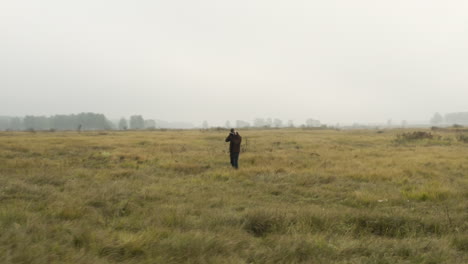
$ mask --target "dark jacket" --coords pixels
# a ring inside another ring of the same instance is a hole
[[[240,152],[240,149],[242,138],[237,132],[235,133],[230,133],[226,139],[225,141],[230,143],[229,151],[232,152]]]

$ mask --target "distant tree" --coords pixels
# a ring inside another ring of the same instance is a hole
[[[405,128],[407,125],[407,121],[406,120],[402,120],[401,123],[402,128]]]
[[[209,125],[207,121],[205,119],[202,124],[202,128],[204,129],[208,129],[209,127]]]
[[[70,123],[73,118],[73,116],[61,115],[55,115],[51,117],[50,118],[51,128],[57,130],[69,130],[74,129]]]
[[[9,129],[9,119],[11,118],[5,117],[0,117],[0,130],[5,130]]]
[[[277,128],[282,127],[283,123],[281,122],[283,121],[277,118],[276,117],[273,121],[274,127],[275,127]]]
[[[79,113],[81,114],[61,115],[56,115],[50,118],[51,128],[57,130],[77,130],[79,126],[81,130],[100,130],[107,129],[107,123],[106,125],[107,120],[104,115],[100,114],[90,113]]]
[[[268,127],[272,127],[273,126],[273,122],[272,118],[267,118],[266,121],[266,125],[264,126]]]
[[[156,121],[151,119],[146,120],[144,122],[146,130],[147,129],[155,129],[156,127]]]
[[[22,130],[23,128],[23,120],[21,118],[17,117],[13,117],[12,119],[11,117],[9,124],[9,128],[12,130]]]
[[[43,116],[33,116],[29,115],[24,117],[24,119],[16,118],[11,118],[9,126],[11,129],[18,130],[26,129],[27,130],[100,130],[104,130],[113,129],[113,125],[103,114],[91,113],[79,113],[81,114],[61,115],[57,115],[49,117]]]
[[[388,119],[387,122],[387,127],[391,127],[392,125],[392,119]]]
[[[33,116],[28,116],[30,115],[26,116],[25,116],[23,120],[24,128],[27,130],[34,130],[35,128],[35,117]]]
[[[236,120],[236,127],[239,128],[246,128],[250,127],[250,123],[242,120]]]
[[[265,119],[261,118],[256,118],[255,120],[254,118],[253,126],[256,127],[260,128],[261,127],[265,127],[267,125],[267,121],[266,123]]]
[[[130,128],[135,130],[144,129],[144,120],[142,116],[140,115],[134,115],[130,117]]]
[[[455,124],[464,125],[468,125],[468,112],[458,112],[456,113],[449,113],[445,115],[444,122],[448,124]]]
[[[23,125],[26,130],[46,130],[50,129],[49,118],[48,118],[44,116],[25,116],[23,120]]]
[[[73,129],[81,125],[82,129],[85,130],[107,130],[112,128],[111,122],[107,120],[107,118],[102,114],[93,113],[89,112],[90,113],[81,113],[77,115],[74,115],[68,116],[69,122],[70,122]]]
[[[288,127],[293,128],[295,127],[293,120],[288,120]]]
[[[315,120],[315,119],[310,118],[308,119],[307,119],[305,123],[306,127],[320,127],[321,123],[319,120]]]
[[[231,128],[231,125],[229,119],[227,122],[226,120],[225,127],[227,128]]]
[[[434,125],[438,125],[442,123],[443,123],[444,119],[440,113],[436,112],[433,116],[430,121],[430,123]]]
[[[118,129],[121,130],[127,130],[128,128],[128,123],[126,119],[122,117],[119,121],[118,125]]]

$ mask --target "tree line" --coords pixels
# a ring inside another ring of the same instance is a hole
[[[439,113],[435,113],[431,119],[430,122],[434,125],[452,125],[456,124],[461,125],[468,125],[468,112],[456,112],[454,113],[448,113],[443,116]]]
[[[160,120],[145,119],[140,115],[133,115],[128,118],[122,118],[119,120],[111,121],[103,114],[89,112],[83,113],[66,115],[38,116],[29,115],[22,117],[4,117],[0,116],[0,130],[21,131],[67,131],[102,130],[135,130],[165,128],[193,128],[192,124],[180,122],[172,123]],[[255,118],[252,123],[241,120],[236,120],[233,127],[228,120],[225,125],[226,128],[236,127],[239,128],[270,128],[297,127],[292,120],[283,121],[277,118]],[[300,127],[324,127],[319,120],[309,118]],[[205,129],[211,128],[207,121],[203,121],[201,127]]]
[[[287,120],[287,122],[283,122],[283,120],[276,118],[255,118],[252,123],[247,121],[241,120],[236,120],[233,126],[232,126],[230,121],[226,121],[224,127],[226,128],[230,128],[234,127],[239,128],[287,128],[287,127],[291,128],[295,127],[308,128],[322,128],[327,126],[324,125],[318,120],[310,118],[306,119],[304,124],[298,125],[294,124],[293,120]],[[201,127],[205,129],[211,128],[206,120],[204,120]]]
[[[141,115],[132,115],[129,120],[123,118],[116,124],[106,118],[104,114],[93,113],[89,113],[83,113],[66,115],[42,116],[38,116],[28,115],[24,117],[0,117],[0,130],[11,130],[16,131],[27,130],[50,131],[57,130],[61,131],[70,130],[75,130],[79,131],[84,130],[105,130],[118,129],[122,130],[131,129],[138,129],[155,128],[157,123],[153,120],[144,120]]]

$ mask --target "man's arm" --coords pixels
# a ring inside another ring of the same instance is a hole
[[[225,142],[230,142],[231,140],[231,134],[229,134],[227,138],[226,137]]]

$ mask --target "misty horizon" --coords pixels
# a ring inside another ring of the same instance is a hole
[[[463,125],[468,125],[468,112],[463,112],[449,113],[442,115],[439,113],[435,113],[428,122],[409,122],[405,119],[398,123],[391,119],[387,120],[386,123],[361,123],[357,122],[336,124],[324,123],[319,120],[310,118],[301,123],[291,119],[287,120],[283,120],[276,118],[256,118],[253,120],[228,120],[223,124],[214,124],[205,120],[200,124],[194,124],[189,122],[179,121],[172,121],[150,118],[146,118],[141,115],[132,115],[128,117],[122,117],[118,119],[110,118],[101,113],[83,112],[82,113],[65,115],[61,114],[46,116],[27,115],[22,117],[17,117],[0,116],[0,131],[36,131],[75,130],[79,131],[84,130],[125,130],[129,129],[134,130],[151,129],[193,129],[226,128],[237,128],[241,129],[250,128],[308,128],[331,129],[339,128],[364,129],[427,127],[445,127],[449,126],[458,127],[463,127]]]
[[[212,127],[225,127],[227,122],[234,124],[238,121],[243,121],[251,124],[255,122],[256,119],[278,119],[282,121],[284,127],[289,122],[293,122],[295,126],[299,126],[305,124],[308,119],[320,120],[321,124],[332,126],[341,125],[347,126],[355,124],[366,125],[387,125],[389,121],[394,125],[398,126],[403,122],[407,124],[422,125],[427,125],[431,124],[430,119],[435,113],[431,114],[428,114],[426,119],[418,120],[410,120],[404,119],[398,120],[390,118],[378,121],[354,120],[348,120],[344,122],[327,122],[327,120],[322,120],[316,119],[312,116],[308,118],[304,119],[291,118],[281,119],[274,117],[262,117],[258,116],[251,119],[228,119],[218,122],[207,119],[203,119],[194,121],[184,120],[177,120],[165,119],[157,117],[141,115],[142,116],[147,120],[152,120],[171,123],[183,123],[192,125],[194,127],[201,127],[205,120]],[[95,113],[91,111],[79,111],[81,112],[71,113],[39,114],[31,113],[23,115],[4,115],[0,113],[0,117],[9,118],[23,118],[27,116],[42,117],[50,117],[60,115],[75,115],[81,113]],[[120,116],[102,113],[111,121],[117,123],[121,118],[128,119],[133,115],[140,115],[137,113]],[[235,125],[231,126],[235,128]]]
[[[167,119],[151,116],[147,116],[136,113],[119,116],[103,113],[96,113],[99,114],[104,114],[108,120],[117,123],[121,119],[128,119],[133,115],[143,116],[145,120],[153,120],[165,123],[176,123],[189,125],[195,128],[202,127],[204,122],[208,123],[210,127],[226,127],[227,122],[231,123],[231,127],[235,127],[236,121],[248,122],[250,126],[258,119],[265,119],[263,120],[272,119],[278,119],[283,122],[281,127],[287,127],[288,122],[293,122],[295,126],[300,126],[306,124],[307,120],[311,119],[319,121],[321,124],[331,126],[340,126],[365,125],[372,126],[376,125],[383,126],[389,126],[401,126],[403,122],[406,125],[428,125],[432,124],[431,120],[437,113],[442,115],[460,113],[464,115],[468,115],[468,111],[465,112],[459,111],[460,112],[448,113],[437,112],[433,113],[428,113],[427,118],[419,120],[412,120],[404,119],[398,120],[390,118],[372,122],[373,121],[359,120],[361,121],[353,120],[348,120],[345,122],[327,122],[327,120],[323,120],[317,119],[312,116],[305,119],[290,118],[282,119],[275,117],[267,116],[269,117],[263,117],[257,116],[251,119],[235,119],[229,120],[229,119],[219,122],[213,122],[213,120],[205,119],[197,120],[197,122],[186,120],[175,120]],[[0,118],[23,118],[27,116],[42,117],[50,117],[64,115],[76,115],[82,113],[95,113],[91,111],[82,111],[74,113],[37,114],[31,113],[23,115],[2,115],[0,112]],[[457,124],[457,122],[447,122],[446,125],[450,125]],[[461,124],[465,124],[465,122],[458,122]]]

